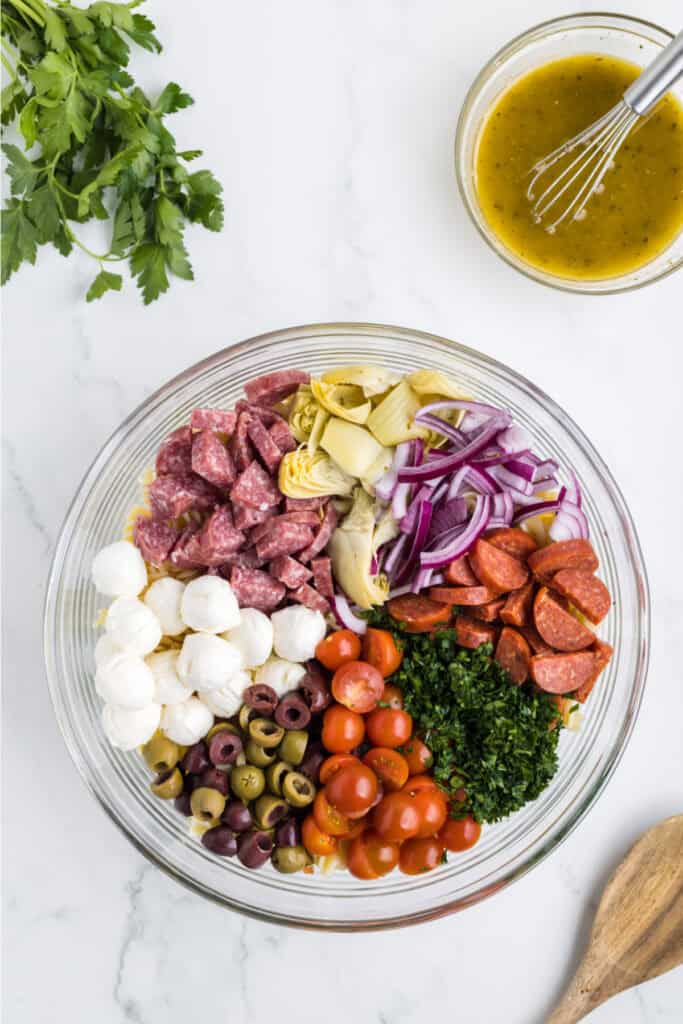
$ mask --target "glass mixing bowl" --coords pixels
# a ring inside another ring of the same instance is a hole
[[[89,789],[119,828],[150,860],[193,889],[233,909],[272,921],[322,928],[359,930],[424,921],[468,906],[508,885],[555,849],[593,805],[614,770],[633,727],[643,693],[648,655],[649,607],[647,578],[635,530],[625,502],[606,465],[574,422],[549,398],[513,370],[478,352],[434,336],[392,327],[336,324],[294,328],[257,337],[219,352],[176,377],[145,401],[114,433],[88,470],[69,511],[58,542],[49,581],[45,612],[45,649],[50,693],[68,749]],[[419,367],[443,370],[460,381],[465,392],[511,410],[516,420],[532,433],[537,450],[574,469],[585,492],[585,506],[604,578],[615,600],[601,633],[615,648],[615,656],[587,703],[581,731],[561,735],[559,772],[540,798],[501,823],[484,828],[480,842],[467,853],[451,855],[448,864],[416,878],[395,873],[375,882],[360,882],[347,873],[282,876],[269,866],[251,872],[234,860],[215,857],[188,833],[187,820],[149,792],[150,777],[141,757],[111,748],[100,727],[100,701],[93,686],[93,651],[98,632],[94,625],[103,602],[90,581],[91,559],[102,546],[120,538],[129,508],[140,500],[140,480],[165,435],[187,421],[194,406],[231,406],[241,395],[245,380],[279,368],[297,367],[316,374],[340,364],[375,362],[403,373]]]
[[[466,209],[482,237],[501,258],[528,277],[547,285],[564,290],[586,294],[608,294],[634,289],[653,282],[671,273],[683,264],[683,232],[657,257],[635,270],[623,275],[596,280],[574,280],[548,273],[524,261],[506,246],[492,230],[479,205],[475,171],[480,134],[487,115],[502,93],[514,82],[529,71],[550,61],[574,55],[602,53],[646,67],[672,39],[671,33],[649,22],[622,15],[594,13],[563,17],[542,23],[512,40],[487,63],[471,86],[460,114],[455,141],[455,161],[458,184]],[[671,90],[683,104],[683,78]]]

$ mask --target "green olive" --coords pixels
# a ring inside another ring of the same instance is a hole
[[[303,730],[289,730],[285,735],[280,744],[278,753],[282,759],[292,765],[297,765],[301,764],[305,754],[308,742],[308,733]]]
[[[311,858],[305,848],[301,845],[289,847],[279,847],[274,850],[272,856],[272,862],[274,867],[279,871],[283,873],[292,873],[300,871],[312,862]]]
[[[152,792],[159,798],[168,800],[173,799],[180,795],[183,790],[183,776],[179,768],[176,767],[171,770],[163,773],[150,786]]]
[[[282,798],[269,794],[264,794],[256,800],[254,807],[254,815],[255,821],[259,829],[268,829],[273,827],[288,813],[289,809],[288,804]]]
[[[265,777],[261,768],[250,764],[233,767],[230,776],[230,782],[232,790],[235,796],[245,801],[255,800],[263,793],[265,786]]]
[[[308,778],[301,773],[292,771],[285,776],[282,785],[282,794],[289,804],[296,807],[303,807],[309,805],[314,800],[316,793],[316,789]]]
[[[247,763],[255,765],[260,768],[264,768],[270,765],[276,760],[277,756],[276,750],[266,750],[253,740],[249,740],[246,746],[245,753]]]
[[[219,721],[213,725],[204,738],[207,744],[215,734],[222,731],[227,731],[236,735],[240,731],[233,725],[226,721]]]
[[[244,732],[248,732],[249,728],[249,724],[252,719],[256,717],[257,713],[248,704],[243,704],[240,709],[238,717],[239,726]]]
[[[149,768],[159,774],[168,772],[175,767],[180,758],[180,750],[178,745],[160,733],[156,733],[142,748],[142,755]]]
[[[217,820],[221,815],[225,807],[226,799],[217,789],[201,786],[194,790],[191,796],[191,808],[194,816],[202,821],[209,822]]]
[[[249,722],[249,737],[261,746],[267,749],[276,748],[281,742],[285,734],[285,730],[270,719],[262,718],[256,718]]]
[[[291,771],[291,766],[283,761],[277,761],[266,769],[266,778],[269,789],[278,796],[282,796],[282,782],[285,775]]]

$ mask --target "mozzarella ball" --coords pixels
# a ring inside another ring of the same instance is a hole
[[[240,612],[237,600],[230,584],[220,577],[205,575],[192,580],[186,585],[181,602],[181,613],[184,623],[193,630],[211,634],[221,633],[238,625],[240,621]]]
[[[277,658],[271,658],[254,673],[254,682],[268,684],[276,693],[280,697],[297,687],[306,674],[306,668],[302,665],[296,664],[288,660]]]
[[[161,714],[161,707],[157,704],[150,704],[145,708],[138,710],[125,709],[114,705],[106,704],[103,709],[101,718],[104,731],[110,743],[115,747],[124,751],[130,751],[146,743],[153,736],[159,725]]]
[[[224,687],[205,692],[199,693],[199,698],[213,714],[219,717],[231,717],[238,712],[243,702],[242,696],[244,691],[252,682],[250,675],[242,670]]]
[[[192,691],[184,685],[178,674],[177,667],[179,652],[175,650],[171,650],[151,654],[144,660],[151,671],[154,678],[154,701],[163,705],[170,705],[182,703],[191,696]]]
[[[183,703],[165,707],[161,719],[161,730],[168,738],[181,745],[191,745],[197,742],[205,736],[213,724],[214,716],[207,706],[196,697],[192,696]]]
[[[303,662],[314,657],[317,645],[325,636],[327,629],[325,621],[321,612],[297,605],[293,605],[274,612],[271,617],[274,635],[273,644],[275,652],[279,657],[295,662]]]
[[[121,596],[115,599],[108,611],[105,624],[106,632],[118,646],[124,650],[143,656],[152,652],[160,641],[162,633],[159,621],[152,611],[141,601],[134,597]]]
[[[154,702],[155,683],[153,673],[141,658],[128,652],[121,652],[111,658],[103,665],[98,668],[95,677],[96,690],[105,702],[125,709],[140,710]]]
[[[267,615],[257,609],[245,608],[240,611],[241,618],[238,626],[224,633],[224,638],[232,643],[240,650],[243,668],[250,669],[260,666],[268,659],[272,651],[273,643],[273,627]]]
[[[184,583],[171,577],[165,577],[155,581],[149,588],[143,598],[144,602],[156,616],[160,623],[163,635],[170,636],[176,636],[183,632],[186,628],[181,615],[181,602],[185,587]]]
[[[121,653],[121,648],[114,641],[111,636],[105,633],[98,640],[95,646],[94,653],[95,666],[99,668],[116,655]]]
[[[144,560],[138,548],[129,541],[120,541],[111,544],[99,551],[93,560],[91,573],[93,582],[100,593],[114,597],[124,596],[133,597],[137,596],[147,584],[147,571]]]
[[[241,659],[239,649],[229,642],[216,636],[197,633],[186,636],[177,663],[177,671],[182,681],[189,689],[202,691],[218,689],[227,685],[241,670]]]

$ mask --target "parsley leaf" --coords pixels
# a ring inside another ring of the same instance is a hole
[[[122,276],[103,270],[95,277],[86,295],[86,301],[90,302],[102,297],[109,290],[120,291],[122,286]]]

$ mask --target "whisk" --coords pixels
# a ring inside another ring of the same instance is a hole
[[[683,32],[681,32],[662,51],[649,67],[645,69],[627,89],[620,101],[599,119],[537,162],[529,171],[532,176],[527,192],[527,198],[533,203],[532,214],[539,224],[570,190],[571,197],[558,214],[546,228],[551,234],[568,217],[578,220],[583,218],[586,205],[592,196],[599,190],[605,175],[613,164],[615,156],[636,123],[647,114],[657,102],[683,74]],[[545,189],[539,197],[535,198],[534,189],[539,179],[560,160],[579,147],[585,147]]]

